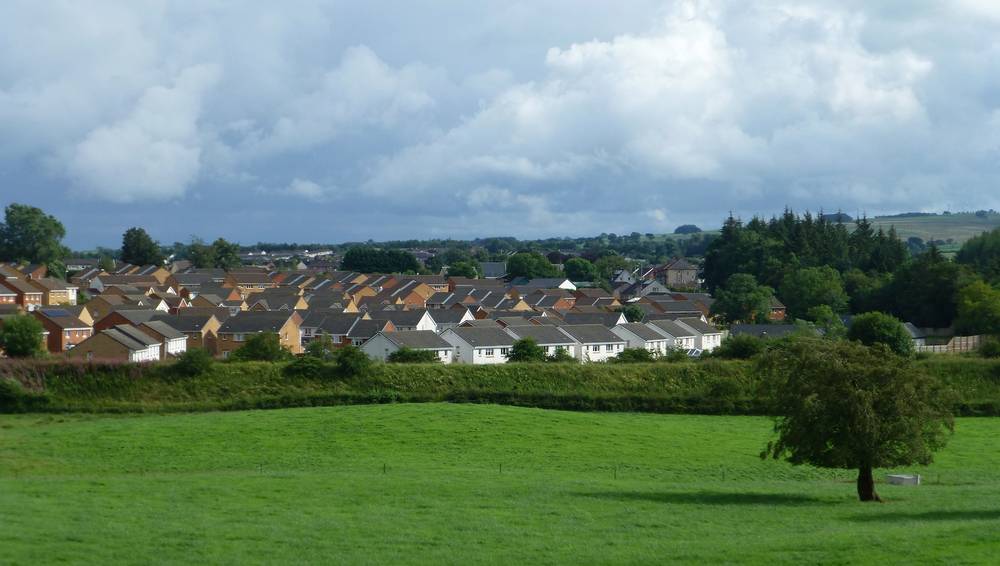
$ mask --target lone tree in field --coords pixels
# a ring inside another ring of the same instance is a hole
[[[895,355],[883,344],[870,348],[854,342],[802,338],[773,347],[757,362],[763,385],[772,403],[777,439],[769,442],[761,457],[785,458],[793,464],[809,464],[821,467],[858,470],[857,490],[860,501],[881,501],[875,490],[873,468],[931,463],[934,451],[942,447],[953,428],[950,395],[939,383],[920,371],[905,358]]]

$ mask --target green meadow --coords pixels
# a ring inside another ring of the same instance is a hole
[[[571,564],[630,563],[995,563],[1000,539],[1000,418],[960,418],[951,442],[931,467],[914,469],[925,478],[921,487],[878,486],[887,504],[857,503],[852,472],[792,466],[756,456],[770,435],[770,420],[760,417],[567,412],[502,406],[424,403],[158,415],[0,414],[0,564],[93,563],[97,564],[202,563],[476,564],[548,563]]]

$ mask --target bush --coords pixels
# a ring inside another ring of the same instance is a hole
[[[627,348],[610,360],[613,363],[647,363],[655,361],[655,357],[653,353],[643,348]]]
[[[1000,358],[1000,338],[994,337],[988,337],[983,340],[978,350],[979,355],[985,358]]]
[[[0,327],[0,349],[3,349],[8,356],[13,358],[36,357],[45,354],[45,348],[42,342],[44,329],[41,323],[31,315],[15,315],[4,321]]]
[[[533,338],[526,338],[515,341],[509,353],[507,358],[509,362],[541,362],[545,360],[545,351]]]
[[[370,369],[372,365],[372,360],[360,349],[352,345],[348,345],[338,350],[335,355],[335,365],[339,374],[346,377],[354,377],[366,374]]]
[[[731,336],[724,340],[719,347],[712,352],[712,355],[725,359],[743,359],[745,360],[754,358],[765,350],[765,344],[764,340],[756,336],[745,334],[740,335]]]
[[[680,349],[672,348],[667,351],[667,353],[659,358],[662,361],[671,362],[675,363],[689,361],[690,357],[686,353],[686,352]]]
[[[867,346],[878,344],[883,344],[895,353],[902,356],[911,356],[914,350],[912,338],[900,321],[892,316],[877,311],[862,314],[855,317],[848,332],[848,339],[858,341]]]
[[[437,353],[430,350],[415,350],[407,347],[403,347],[392,353],[387,357],[387,362],[392,363],[435,363],[439,361]]]
[[[283,372],[286,376],[299,378],[314,379],[320,379],[326,376],[327,365],[322,359],[312,356],[303,356],[296,359],[284,368]]]
[[[195,348],[186,351],[180,355],[172,367],[173,372],[184,377],[196,377],[205,374],[211,370],[214,360],[210,353],[203,349],[199,348]]]
[[[12,379],[0,377],[0,413],[22,412],[36,410],[43,408],[48,401],[48,397],[43,393],[37,393],[29,391],[22,386],[18,381]]]
[[[279,336],[274,333],[261,333],[253,335],[247,339],[243,346],[233,352],[231,359],[238,361],[283,361],[291,358],[291,353],[281,346]]]
[[[578,363],[579,361],[570,353],[568,349],[560,347],[557,347],[554,353],[546,358],[544,361],[556,363]]]
[[[332,341],[328,336],[322,335],[308,342],[305,348],[304,353],[305,356],[319,359],[325,361],[334,361],[336,348]]]

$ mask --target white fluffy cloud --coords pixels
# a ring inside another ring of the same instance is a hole
[[[255,233],[290,216],[317,221],[337,216],[335,234],[309,234],[318,222],[301,222],[301,240],[436,235],[541,235],[665,230],[672,223],[713,223],[730,211],[770,213],[785,206],[883,210],[1000,207],[994,188],[1000,145],[1000,50],[992,39],[1000,30],[998,11],[981,2],[958,0],[930,5],[827,0],[740,2],[725,0],[637,0],[621,6],[560,0],[538,2],[489,0],[440,6],[400,6],[396,3],[296,0],[283,3],[41,3],[16,0],[4,6],[0,27],[0,172],[37,191],[16,198],[70,196],[74,213],[117,203],[169,202],[187,212],[174,226],[179,239],[197,231],[211,211],[229,210],[233,237],[266,238]],[[264,211],[252,197],[273,196]]]

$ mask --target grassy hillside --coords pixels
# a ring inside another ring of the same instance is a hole
[[[926,485],[908,488],[879,485],[887,505],[857,503],[851,473],[798,467],[757,458],[771,426],[765,418],[576,413],[480,405],[422,404],[152,416],[0,416],[0,562],[18,564],[75,563],[210,563],[217,564],[334,562],[356,564],[416,563],[435,564],[739,562],[751,563],[886,562],[988,563],[994,560],[1000,521],[1000,454],[993,448],[1000,431],[999,419],[960,419],[951,444],[924,473]]]
[[[871,220],[875,228],[881,227],[887,231],[893,225],[901,238],[905,240],[913,236],[919,237],[926,241],[935,240],[954,240],[955,248],[963,242],[976,235],[1000,227],[1000,215],[991,214],[981,218],[971,213],[898,218],[878,217]]]

